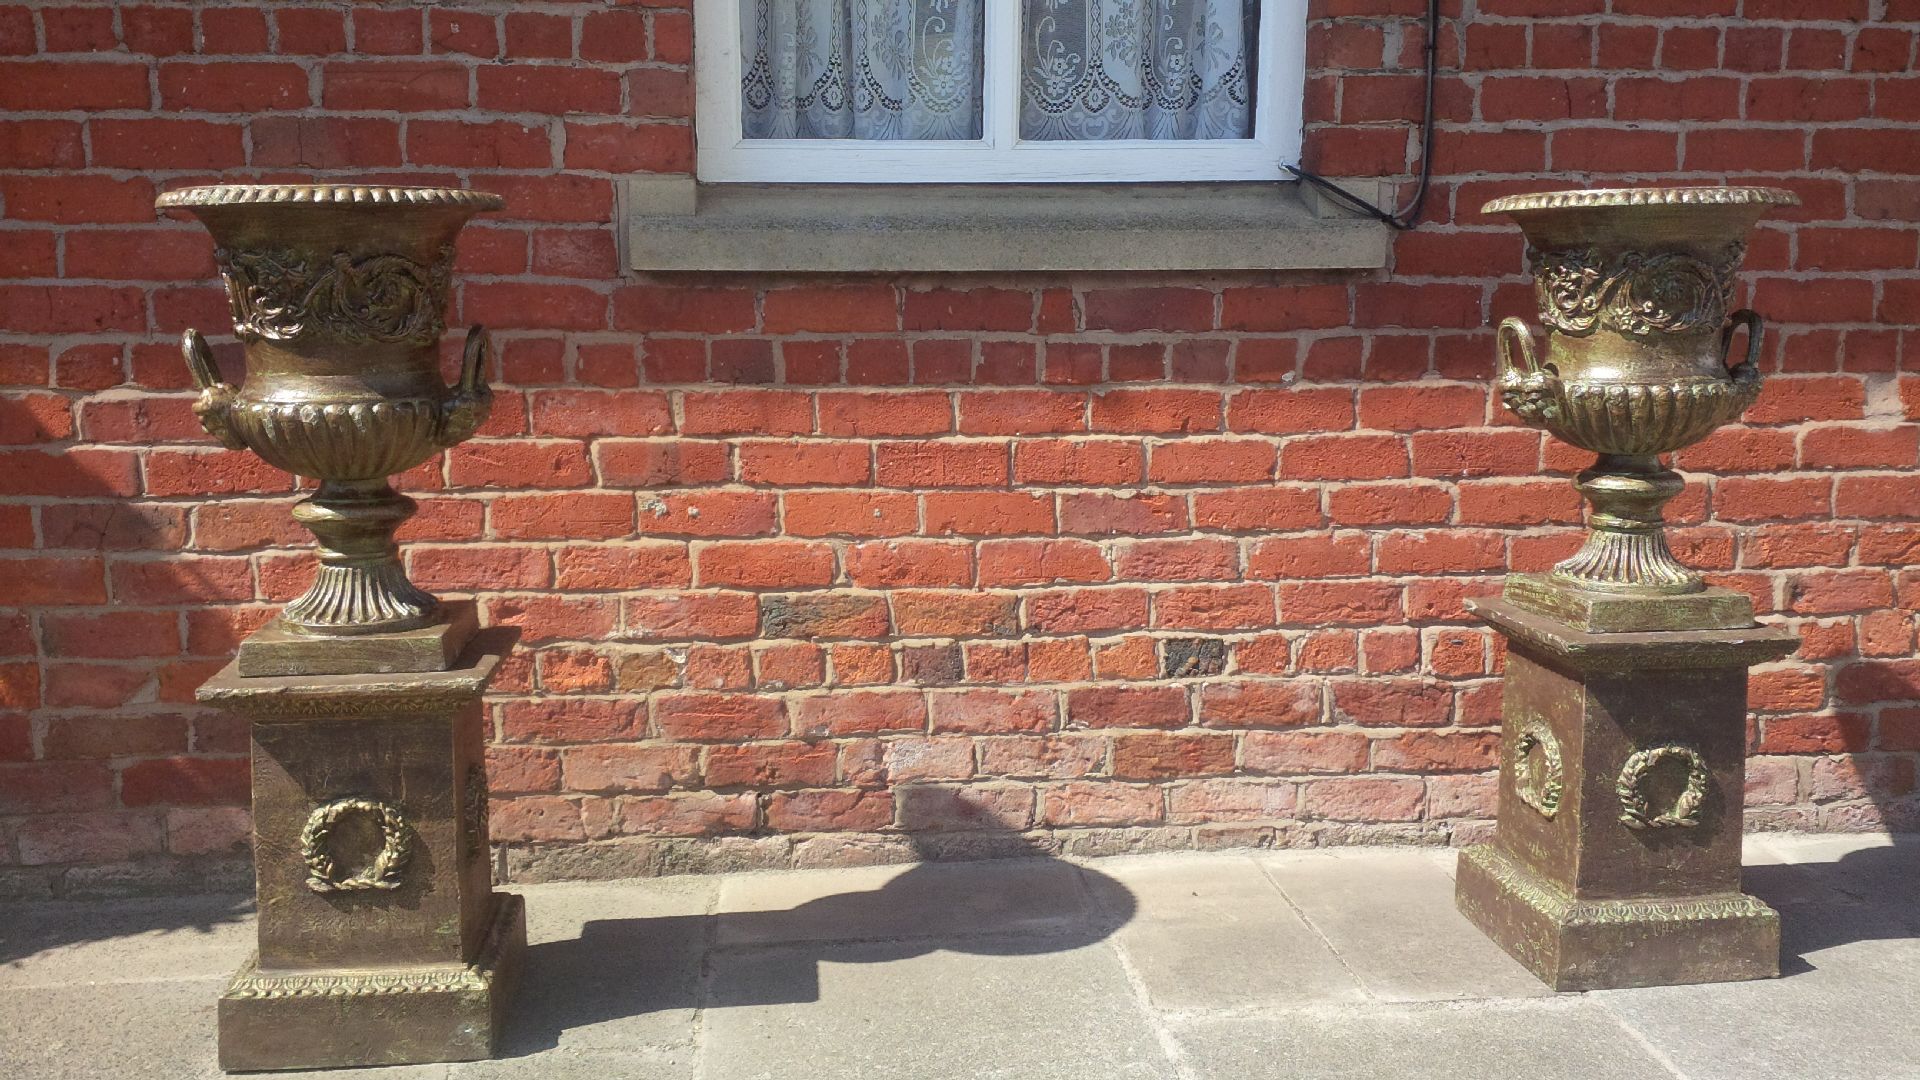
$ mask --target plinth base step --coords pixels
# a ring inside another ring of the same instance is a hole
[[[1749,980],[1778,976],[1780,937],[1779,914],[1758,899],[1740,892],[1602,900],[1576,898],[1491,845],[1476,845],[1462,851],[1457,870],[1456,905],[1475,925],[1556,991],[1572,991]]]
[[[524,903],[520,895],[495,893],[494,916],[479,956],[471,964],[412,968],[260,970],[251,958],[236,974],[219,1001],[219,1066],[229,1072],[332,1068],[481,1060],[492,1056],[526,944]]]

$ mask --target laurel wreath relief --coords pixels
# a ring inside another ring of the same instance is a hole
[[[413,831],[400,810],[389,803],[361,797],[335,799],[318,807],[311,813],[301,833],[301,853],[308,870],[307,886],[318,893],[367,890],[392,890],[400,886],[413,851]],[[352,873],[345,873],[329,849],[332,833],[341,820],[352,815],[367,815],[376,819],[383,841],[381,849],[367,865]]]

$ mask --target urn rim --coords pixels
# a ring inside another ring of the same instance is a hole
[[[1801,201],[1798,194],[1780,187],[1701,185],[1661,187],[1577,189],[1510,195],[1487,202],[1480,211],[1486,215],[1544,210],[1649,206],[1755,205],[1760,206],[1797,206]]]
[[[236,205],[325,205],[362,207],[385,206],[423,206],[458,207],[477,212],[502,209],[506,201],[495,193],[461,188],[382,186],[334,184],[278,185],[270,184],[218,184],[187,187],[161,194],[154,203],[157,209],[190,209]]]

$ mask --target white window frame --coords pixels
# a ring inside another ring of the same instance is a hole
[[[962,141],[822,139],[745,139],[742,132],[741,0],[695,0],[697,171],[703,182],[802,183],[888,183],[1237,181],[1282,179],[1284,165],[1298,165],[1302,143],[1307,0],[1261,0],[1253,135],[1251,139],[1059,141],[1019,139],[1020,4],[1015,0],[985,0],[983,99],[983,139]]]

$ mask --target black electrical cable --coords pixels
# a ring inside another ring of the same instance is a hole
[[[1421,163],[1418,184],[1409,204],[1396,213],[1389,214],[1315,173],[1290,165],[1284,167],[1298,179],[1311,183],[1339,201],[1400,231],[1411,230],[1420,222],[1431,179],[1438,49],[1439,0],[1428,0],[1425,49],[1425,85],[1421,145]]]

